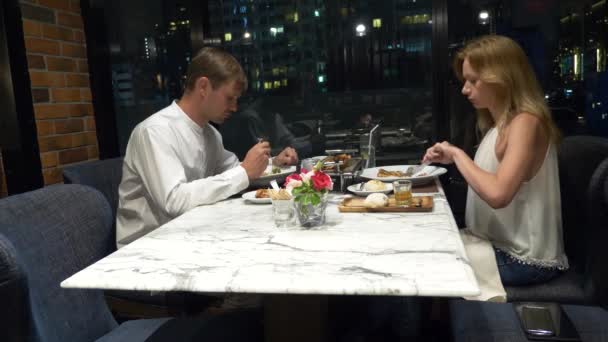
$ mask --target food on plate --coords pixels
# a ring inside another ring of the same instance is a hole
[[[265,171],[262,175],[262,176],[266,176],[280,173],[282,172],[281,168],[277,166],[273,166],[270,173]]]
[[[270,198],[270,195],[269,190],[271,189],[258,189],[255,194],[255,198]]]
[[[343,163],[351,159],[351,155],[347,154],[339,154],[337,155],[329,156],[323,160],[324,163],[328,163],[331,162],[336,163],[343,162]]]
[[[383,169],[382,168],[378,170],[377,177],[412,177],[415,169],[413,166],[409,166],[406,170],[405,172],[400,171],[396,170],[397,171],[391,171]],[[415,175],[418,177],[427,176],[427,173],[421,172]]]
[[[285,189],[273,190],[275,189],[268,189],[269,195],[272,200],[290,200],[291,198],[291,194]]]
[[[406,177],[409,175],[405,172],[399,171],[391,171],[380,168],[378,171],[377,176],[378,177]]]
[[[385,194],[381,193],[374,193],[367,196],[364,202],[364,206],[367,207],[372,208],[383,207],[388,205],[388,198]]]
[[[381,191],[386,190],[386,184],[381,181],[377,180],[370,180],[364,184],[364,190],[367,191]]]

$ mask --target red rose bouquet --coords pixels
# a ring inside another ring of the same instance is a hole
[[[333,183],[330,177],[325,173],[321,171],[322,163],[319,162],[309,171],[303,168],[299,174],[293,174],[287,177],[285,182],[285,186],[292,194],[294,201],[298,202],[303,205],[307,205],[309,204],[315,206],[321,203],[321,201],[329,191],[333,189]]]

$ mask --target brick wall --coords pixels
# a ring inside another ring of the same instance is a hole
[[[28,61],[41,161],[45,185],[62,182],[62,166],[98,158],[98,148],[89,80],[85,38],[79,0],[20,0],[23,23],[23,28]]]

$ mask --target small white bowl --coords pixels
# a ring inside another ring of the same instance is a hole
[[[365,183],[361,183],[357,184],[354,184],[348,187],[347,186],[347,190],[353,193],[358,196],[365,197],[373,193],[381,193],[388,194],[392,192],[393,188],[392,184],[388,183],[384,183],[385,185],[385,189],[383,190],[369,191],[364,190],[363,191]],[[363,184],[362,189],[362,190],[358,190],[361,184]]]

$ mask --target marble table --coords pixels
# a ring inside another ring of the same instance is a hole
[[[175,291],[274,294],[338,295],[385,295],[457,297],[478,295],[479,288],[466,256],[452,213],[438,181],[440,191],[434,194],[435,208],[431,213],[338,213],[337,205],[340,195],[331,195],[326,224],[318,229],[303,230],[298,227],[282,229],[274,228],[271,205],[245,203],[242,198],[234,198],[211,205],[198,207],[188,212],[63,281],[61,286],[65,288],[80,288],[161,291]]]

